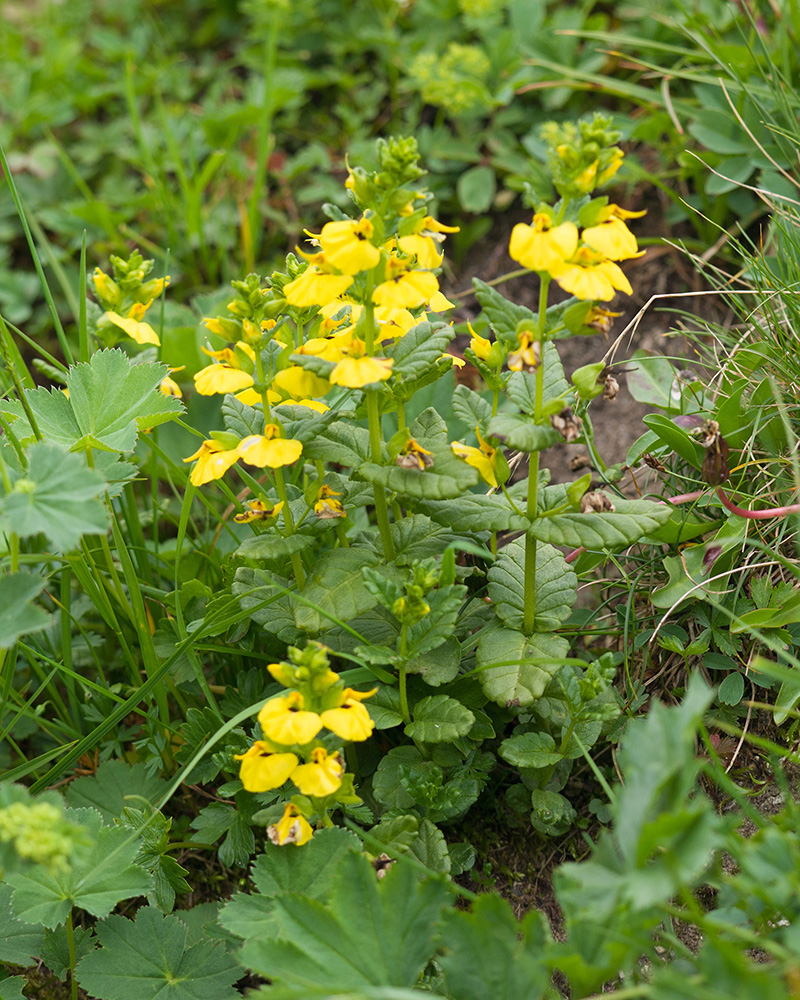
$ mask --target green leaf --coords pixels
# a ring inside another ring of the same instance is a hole
[[[27,979],[23,976],[9,976],[0,980],[0,1000],[30,1000],[22,991],[28,984]],[[417,1000],[416,997],[408,1000]]]
[[[553,766],[561,760],[563,755],[555,749],[555,739],[548,733],[541,733],[529,732],[508,738],[502,742],[499,751],[501,757],[516,767],[533,768],[541,768]]]
[[[295,895],[279,897],[276,902],[285,936],[280,940],[263,938],[246,941],[239,958],[248,967],[278,982],[303,988],[303,997],[328,996],[374,986],[413,987],[435,950],[439,922],[444,909],[451,901],[451,892],[444,881],[436,878],[420,882],[415,870],[401,861],[393,865],[381,881],[367,859],[355,853],[342,858],[329,905]]]
[[[498,338],[508,341],[515,340],[518,323],[522,321],[534,321],[535,315],[530,309],[512,302],[506,298],[490,286],[476,278],[473,278],[473,286],[478,300]]]
[[[436,695],[424,698],[415,705],[412,712],[413,721],[405,727],[405,734],[416,741],[432,743],[450,742],[461,736],[467,736],[475,720],[473,713],[458,701],[445,695]]]
[[[412,845],[411,852],[417,859],[431,871],[444,875],[449,875],[451,868],[451,863],[446,841],[443,833],[432,821],[426,818],[421,821],[419,829],[419,835]]]
[[[474,901],[469,912],[454,910],[447,915],[443,938],[448,946],[438,961],[446,975],[447,995],[454,1000],[538,1000],[544,995],[550,976],[545,957],[546,937],[540,913],[534,910],[521,922],[517,921],[508,902],[496,893],[484,893]]]
[[[669,418],[660,414],[647,414],[642,421],[655,432],[661,441],[697,470],[702,468],[704,453],[703,447],[682,428],[678,426]]]
[[[462,657],[461,644],[452,635],[442,643],[426,652],[415,655],[407,661],[406,666],[407,672],[420,674],[426,683],[433,688],[451,682],[458,674]]]
[[[584,546],[588,549],[613,549],[628,546],[650,534],[670,518],[673,509],[668,505],[646,500],[625,500],[614,496],[615,512],[566,513],[545,517],[541,516],[532,522],[528,532],[535,538],[555,545]]]
[[[333,421],[312,441],[304,445],[304,457],[309,459],[330,462],[349,467],[358,467],[370,459],[369,431],[365,428],[359,427],[347,421]]]
[[[71,966],[70,946],[65,923],[52,930],[45,930],[44,941],[39,956],[43,962],[54,976],[63,980]],[[75,961],[79,961],[83,956],[93,951],[96,946],[95,939],[91,929],[75,926],[73,933],[73,944],[75,955]]]
[[[459,498],[437,502],[432,500],[414,504],[418,510],[440,524],[448,526],[457,532],[509,531],[526,531],[531,522],[525,515],[514,510],[503,494],[467,493]]]
[[[447,587],[441,587],[428,596],[430,610],[427,616],[410,628],[408,638],[408,657],[417,657],[433,651],[443,644],[453,634],[458,617],[466,595],[466,587],[459,585],[452,585]]]
[[[741,673],[737,671],[728,675],[722,682],[718,690],[718,698],[721,703],[734,706],[739,704],[744,694],[744,679]]]
[[[361,571],[364,566],[374,566],[379,560],[371,549],[353,547],[330,550],[317,559],[303,589],[302,598],[294,599],[294,618],[299,630],[318,634],[335,625],[322,611],[327,612],[331,617],[347,622],[375,606],[377,599],[366,585]],[[315,604],[321,611],[309,604]]]
[[[494,169],[488,165],[474,166],[459,174],[456,186],[456,190],[459,202],[464,211],[476,214],[482,214],[487,212],[491,206],[496,192],[496,177]]]
[[[27,453],[29,463],[27,473],[19,474],[11,472],[12,490],[0,498],[0,531],[12,531],[22,538],[43,533],[57,551],[68,551],[76,546],[83,534],[102,534],[107,529],[107,513],[99,497],[105,492],[105,481],[99,473],[87,467],[79,456],[67,452],[56,445],[39,442],[30,447]]]
[[[0,961],[25,967],[31,964],[32,959],[40,956],[44,938],[43,928],[24,923],[14,918],[11,905],[12,887],[6,883],[0,883]],[[0,984],[0,995],[2,995],[2,984]]]
[[[454,332],[449,324],[423,322],[418,324],[393,343],[391,350],[387,352],[388,356],[394,359],[392,374],[394,378],[400,377],[403,381],[413,381],[430,369],[446,350]]]
[[[132,862],[139,849],[138,840],[130,841],[129,831],[123,828],[103,826],[101,815],[91,808],[65,811],[66,819],[82,824],[95,842],[93,847],[73,865],[69,871],[52,874],[43,868],[8,874],[7,881],[14,887],[13,908],[18,919],[52,928],[64,921],[73,906],[77,906],[98,917],[106,917],[119,901],[148,893],[152,887],[152,878],[146,870]]]
[[[392,728],[401,724],[403,720],[400,708],[400,696],[396,686],[381,684],[376,695],[364,703],[368,710],[370,716],[378,730]],[[362,651],[364,647],[357,647],[358,651]],[[391,662],[386,659],[381,662]]]
[[[74,451],[95,448],[105,451],[130,452],[135,447],[138,432],[169,420],[183,412],[183,404],[174,397],[162,395],[157,388],[169,370],[166,365],[147,363],[133,364],[120,349],[112,349],[96,352],[89,362],[71,366],[65,380],[70,394],[68,399],[60,390],[49,391],[45,389],[26,390],[26,400],[35,417],[41,433],[46,440]],[[3,409],[21,418],[23,437],[26,429],[31,433],[20,402],[3,403]]]
[[[378,802],[390,809],[409,809],[417,803],[407,791],[401,779],[400,767],[420,768],[427,763],[415,746],[401,746],[393,748],[381,758],[373,778],[373,793]]]
[[[283,536],[274,531],[267,531],[262,534],[245,539],[235,553],[243,558],[263,561],[269,564],[275,563],[277,568],[285,568],[287,562],[293,554],[301,552],[313,545],[315,540],[312,536],[298,533],[288,536]]]
[[[665,357],[652,351],[636,350],[630,359],[637,367],[627,373],[627,384],[629,392],[636,401],[668,409],[677,409],[677,401],[673,399],[671,393],[675,378],[675,368]]]
[[[543,632],[557,629],[568,616],[577,596],[577,578],[560,551],[548,545],[538,545],[537,549],[535,579],[535,619],[537,631]],[[525,544],[519,540],[515,540],[502,548],[497,559],[488,572],[488,591],[498,616],[509,628],[521,630],[523,625],[525,602],[524,584],[525,578]]]
[[[534,789],[531,794],[531,800],[533,808],[531,815],[532,826],[540,833],[549,836],[560,836],[567,832],[575,821],[577,815],[575,810],[564,796],[557,792],[550,790]]]
[[[413,514],[391,523],[390,527],[395,548],[398,566],[410,565],[413,561],[442,553],[451,546],[458,543],[459,537],[443,526],[434,523],[425,515]]]
[[[561,637],[550,633],[535,633],[529,637],[516,630],[498,628],[485,632],[480,638],[477,650],[480,682],[487,696],[500,705],[528,705],[541,697],[550,680],[561,667],[569,649],[569,643]]]
[[[463,422],[471,431],[479,426],[483,434],[491,418],[491,404],[478,393],[464,385],[458,384],[454,391],[451,404],[453,412],[457,418]]]
[[[65,799],[71,808],[94,808],[108,823],[121,816],[126,805],[138,809],[142,808],[141,798],[154,805],[166,789],[166,781],[151,773],[144,763],[129,764],[122,760],[102,762],[94,775],[81,777],[69,783],[65,791]],[[137,797],[126,801],[126,796]]]
[[[688,132],[711,152],[722,154],[750,154],[752,150],[751,144],[744,130],[732,113],[717,108],[707,107],[688,125]],[[727,173],[723,164],[721,172]]]
[[[25,572],[3,573],[0,577],[0,649],[9,648],[20,636],[46,628],[50,620],[50,615],[42,609],[30,603],[46,586],[47,581]]]
[[[286,589],[291,587],[288,582],[261,570],[241,567],[237,569],[231,590],[234,596],[238,597],[242,607],[250,613],[252,619],[281,641],[291,645],[300,639],[301,634],[295,623],[291,593]]]
[[[203,808],[192,821],[191,828],[195,831],[189,839],[204,843],[213,843],[225,836],[219,850],[220,861],[228,865],[245,865],[256,847],[253,832],[239,809],[224,802],[213,802]]]
[[[223,399],[221,411],[226,430],[233,433],[241,439],[251,435],[263,435],[265,421],[263,411],[243,403],[232,394],[226,394]]]
[[[324,903],[330,899],[335,875],[342,860],[349,853],[362,850],[361,841],[354,835],[340,827],[319,830],[302,850],[290,850],[267,843],[263,854],[257,857],[252,868],[252,879],[258,893],[236,893],[221,911],[220,922],[228,931],[246,939],[278,935],[281,925],[275,905],[276,897],[293,892]]]
[[[499,439],[504,446],[528,453],[540,451],[553,446],[560,440],[559,434],[550,426],[543,426],[534,422],[532,418],[519,414],[499,414],[490,421],[487,430],[487,436]]]
[[[118,916],[112,916],[96,927],[100,949],[83,958],[77,967],[77,980],[85,990],[100,1000],[139,1000],[143,997],[158,997],[164,1000],[236,1000],[241,995],[231,986],[242,974],[242,970],[221,944],[205,941],[188,946],[186,925],[175,915],[164,916],[153,907],[143,907],[138,912],[134,921]]]
[[[543,358],[543,406],[565,397],[572,391],[565,377],[563,367],[555,344],[549,342],[544,345]],[[519,371],[513,373],[508,381],[507,391],[509,398],[525,412],[532,415],[535,411],[536,397],[536,372]]]

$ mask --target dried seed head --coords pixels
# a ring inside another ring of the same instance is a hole
[[[604,378],[603,398],[612,401],[616,399],[619,391],[619,382],[611,372]]]
[[[559,414],[551,415],[550,420],[551,426],[569,443],[575,441],[580,435],[582,431],[582,421],[580,417],[575,416],[570,408],[565,408]]]
[[[667,470],[665,466],[653,455],[649,453],[644,453],[642,458],[646,465],[655,470],[661,472],[666,472]]]
[[[580,505],[581,513],[599,512],[613,512],[615,509],[614,505],[606,494],[598,490],[590,490],[581,498]]]
[[[394,859],[384,852],[372,860],[371,864],[376,873],[377,880],[383,879],[388,871],[395,863],[396,859]]]
[[[584,468],[591,467],[591,460],[587,454],[581,454],[573,457],[570,462],[570,469],[574,472],[579,471]]]

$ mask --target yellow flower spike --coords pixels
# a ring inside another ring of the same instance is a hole
[[[281,436],[280,428],[274,424],[266,424],[263,435],[251,435],[240,442],[238,453],[245,463],[262,468],[267,467],[275,469],[292,464],[297,461],[302,453],[302,443],[294,439],[286,439]]]
[[[284,505],[284,500],[274,504],[269,502],[260,500],[252,500],[248,502],[248,507],[245,511],[239,512],[234,515],[234,521],[237,523],[250,523],[254,521],[264,521],[276,518],[280,513]]]
[[[366,708],[361,702],[377,693],[377,687],[367,692],[359,692],[347,687],[342,693],[342,702],[339,706],[322,712],[320,716],[325,727],[338,736],[343,739],[354,742],[366,740],[372,735],[374,724]]]
[[[316,713],[304,710],[303,696],[298,691],[291,691],[286,694],[269,700],[259,712],[258,719],[265,737],[278,744],[286,746],[297,744],[302,746],[312,741],[323,726],[320,716]]]
[[[227,449],[218,441],[212,439],[204,441],[196,453],[182,460],[187,463],[197,460],[197,464],[191,473],[190,480],[193,485],[200,486],[214,480],[222,478],[227,471],[239,458],[239,448]]]
[[[336,275],[327,273],[314,265],[312,265],[296,279],[286,285],[283,290],[287,303],[298,308],[308,308],[314,306],[324,306],[328,305],[337,299],[348,289],[353,282],[353,277],[348,275]]]
[[[612,261],[618,261],[642,256],[645,251],[639,252],[636,239],[619,216],[613,215],[603,222],[583,230],[580,236],[586,244]]]
[[[311,752],[311,762],[299,766],[292,772],[291,779],[302,794],[319,798],[331,795],[339,789],[344,768],[338,753],[329,755],[325,747],[317,747]]]
[[[131,338],[139,344],[147,344],[160,345],[160,338],[149,324],[130,317],[123,317],[112,311],[108,311],[104,315],[111,323],[121,329]]]
[[[267,669],[270,674],[278,683],[282,684],[286,687],[290,687],[294,682],[294,673],[293,669],[287,662],[276,663],[268,664]]]
[[[346,220],[329,222],[323,227],[318,239],[324,253],[327,264],[346,275],[354,275],[362,271],[370,270],[377,265],[380,259],[380,250],[369,241],[374,233],[374,227],[368,218],[357,220]]]
[[[257,741],[244,755],[234,755],[235,759],[241,761],[239,776],[246,791],[263,792],[278,788],[286,782],[299,764],[299,758],[293,753],[273,752],[265,742]]]
[[[318,519],[332,519],[346,517],[346,512],[341,502],[333,498],[342,495],[334,491],[328,485],[323,484],[318,491],[316,500],[314,504],[314,510]]]
[[[588,193],[598,184],[596,180],[599,162],[595,160],[576,176],[573,182],[574,187],[581,192]]]
[[[276,374],[272,381],[272,388],[295,399],[300,399],[325,395],[331,389],[329,381],[298,365],[292,365]]]
[[[292,845],[301,846],[308,842],[313,837],[313,829],[297,807],[291,803],[286,803],[283,816],[277,824],[270,825],[267,829],[267,834],[271,842],[278,846]]]
[[[477,448],[456,442],[451,443],[451,447],[455,455],[465,461],[477,470],[484,481],[491,486],[496,488],[498,484],[495,471],[495,461],[496,449],[492,448],[482,437],[480,430],[476,426],[476,433],[480,447]]]
[[[520,345],[518,349],[508,354],[507,364],[510,371],[519,371],[526,367],[529,371],[533,371],[539,366],[541,358],[541,349],[539,343],[533,339],[529,333],[523,331],[519,336]]]
[[[578,244],[578,228],[569,221],[553,228],[549,216],[545,213],[534,214],[532,225],[517,224],[512,231],[509,248],[509,255],[525,267],[534,271],[551,273],[553,268],[561,265],[574,254]]]
[[[396,258],[390,258],[386,265],[385,280],[375,287],[372,298],[375,305],[412,309],[427,303],[439,289],[438,282],[435,275],[428,271],[409,270],[406,263]]]

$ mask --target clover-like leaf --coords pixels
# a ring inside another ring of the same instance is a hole
[[[170,369],[165,365],[152,363],[133,363],[119,348],[96,352],[89,362],[72,366],[65,378],[69,398],[59,390],[38,389],[25,391],[26,401],[35,418],[40,433],[45,440],[75,451],[96,448],[103,451],[129,452],[134,449],[138,432],[169,420],[183,412],[183,404],[176,397],[162,395],[157,388]],[[20,401],[3,403],[3,410],[19,418],[19,433],[23,438],[32,436],[32,430]]]
[[[75,547],[83,535],[105,533],[107,521],[105,508],[100,498],[106,487],[103,477],[96,471],[87,467],[80,457],[52,444],[39,442],[28,449],[28,470],[24,474],[11,473],[13,483],[10,491],[0,498],[0,531],[14,531],[19,537],[28,537],[43,533],[56,550],[67,551]]]
[[[87,992],[101,1000],[139,1000],[143,997],[158,997],[162,1000],[236,1000],[241,995],[231,986],[243,972],[222,944],[204,940],[189,946],[187,926],[175,915],[164,916],[154,907],[142,907],[133,921],[121,916],[113,916],[97,925],[97,934],[101,948],[83,958],[77,968],[77,980]]]

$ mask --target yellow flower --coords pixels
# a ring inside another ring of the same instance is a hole
[[[409,469],[421,472],[435,464],[431,452],[420,446],[416,440],[410,437],[396,457],[396,464],[402,468]]]
[[[349,388],[362,388],[371,384],[389,379],[392,373],[393,360],[381,357],[365,357],[348,357],[339,362],[333,370],[330,377],[331,384],[343,386]]]
[[[166,396],[172,396],[178,398],[182,398],[183,394],[181,389],[177,382],[168,375],[161,380],[159,387],[159,391]],[[186,366],[178,366],[180,367],[170,369],[170,373],[176,372],[184,369]]]
[[[611,151],[612,155],[612,159],[598,174],[594,183],[598,187],[602,186],[606,183],[614,176],[621,166],[624,158],[624,154],[622,150],[615,146]]]
[[[237,460],[240,454],[239,448],[226,449],[224,445],[216,440],[211,439],[203,442],[199,449],[191,456],[182,461],[191,462],[197,459],[197,464],[191,473],[190,480],[193,485],[200,486],[213,480],[222,478],[227,471]]]
[[[257,741],[244,755],[234,755],[235,759],[241,761],[239,776],[246,791],[263,792],[277,788],[284,784],[299,765],[299,758],[294,753],[273,752],[265,742]]]
[[[469,329],[472,336],[469,345],[471,349],[478,358],[484,361],[488,359],[492,346],[491,341],[476,334],[469,323],[468,325]]]
[[[247,510],[234,514],[234,521],[237,523],[250,523],[257,520],[262,521],[268,520],[277,517],[284,505],[283,500],[273,505],[269,502],[257,499],[249,501]]]
[[[469,446],[458,442],[452,442],[451,447],[455,455],[465,461],[477,470],[484,481],[494,487],[498,486],[495,470],[495,461],[496,449],[492,448],[483,438],[478,427],[475,428],[480,447]]]
[[[333,498],[342,495],[334,491],[328,485],[323,484],[318,491],[316,500],[314,504],[314,510],[318,519],[332,519],[346,517],[346,512],[341,502]]]
[[[374,227],[368,218],[328,222],[323,228],[318,238],[327,264],[346,275],[354,275],[359,272],[369,270],[377,265],[380,259],[380,250],[369,241],[374,233]]]
[[[444,312],[449,310],[455,308],[455,304],[449,301],[443,293],[437,289],[430,298],[427,304],[427,309],[436,313]]]
[[[533,339],[529,333],[523,331],[519,336],[519,348],[508,355],[507,362],[510,371],[521,371],[523,367],[527,367],[529,371],[537,368],[540,362],[540,344]]]
[[[240,442],[238,453],[246,464],[261,467],[278,468],[292,464],[299,459],[302,452],[302,443],[294,439],[288,439],[282,438],[280,428],[274,424],[265,424],[264,435],[251,435]]]
[[[202,346],[202,351],[214,360],[213,364],[202,369],[194,375],[195,387],[199,394],[204,395],[236,393],[253,386],[254,382],[252,375],[242,369],[242,362],[236,352],[229,347],[215,352]],[[241,340],[236,346],[254,364],[255,358],[253,349]]]
[[[617,261],[643,256],[644,251],[639,252],[636,237],[630,231],[620,217],[612,215],[598,224],[583,230],[581,235],[583,242],[610,260]]]
[[[534,214],[532,225],[517,224],[512,231],[509,249],[510,257],[533,271],[552,273],[552,269],[561,265],[574,254],[578,243],[578,228],[569,221],[553,228],[549,216],[545,213]]]
[[[379,306],[389,306],[412,309],[427,303],[439,289],[438,282],[435,275],[428,271],[409,270],[406,263],[396,258],[390,258],[386,265],[385,280],[374,289],[372,297],[374,303]]]
[[[324,413],[331,408],[319,400],[311,399],[301,399],[293,401],[294,405],[306,407],[320,413]]]
[[[465,367],[466,363],[465,359],[457,355],[450,353],[446,353],[441,356],[439,360],[446,359],[450,359],[452,363],[452,366],[460,369]]]
[[[298,399],[323,395],[329,391],[330,385],[329,381],[298,365],[293,365],[276,374],[272,381],[272,387],[286,395]]]
[[[590,299],[604,301],[609,301],[614,298],[615,290],[620,290],[631,296],[632,289],[622,270],[614,263],[608,260],[601,254],[586,246],[578,249],[571,261],[565,263],[553,273],[553,277],[562,288],[582,300]]]
[[[415,259],[415,263],[422,269],[432,269],[441,265],[444,254],[440,253],[436,242],[432,237],[419,234],[412,234],[397,238],[397,245],[402,252]]]
[[[324,797],[332,794],[339,789],[344,768],[338,753],[329,755],[324,747],[316,747],[311,754],[311,761],[296,768],[291,775],[291,779],[302,794],[317,797]]]
[[[363,741],[370,737],[374,728],[374,724],[366,708],[361,702],[377,693],[377,687],[367,692],[359,692],[347,687],[342,693],[342,702],[340,706],[322,712],[321,717],[324,726],[340,738],[350,741]]]
[[[379,341],[391,339],[402,335],[407,332],[419,322],[408,309],[389,306],[377,306],[374,312],[375,319],[379,325]]]
[[[285,286],[283,291],[288,304],[300,308],[308,308],[315,305],[326,306],[342,295],[353,282],[353,277],[348,275],[335,275],[326,272],[316,265],[311,265],[300,276]]]
[[[308,822],[296,806],[291,803],[286,803],[283,816],[277,824],[270,825],[267,829],[267,835],[272,843],[279,846],[284,846],[290,844],[301,846],[310,840],[313,835],[313,830]]]
[[[128,317],[123,317],[112,311],[105,312],[105,318],[118,327],[139,344],[147,344],[160,345],[159,337],[148,323],[142,322],[131,314],[138,313],[139,317],[144,314],[144,310],[139,309],[135,306],[131,309]]]
[[[304,745],[312,741],[323,726],[320,716],[303,708],[304,702],[303,697],[298,691],[291,691],[286,694],[269,700],[262,708],[258,716],[264,736],[275,743],[288,746],[296,744]]]

